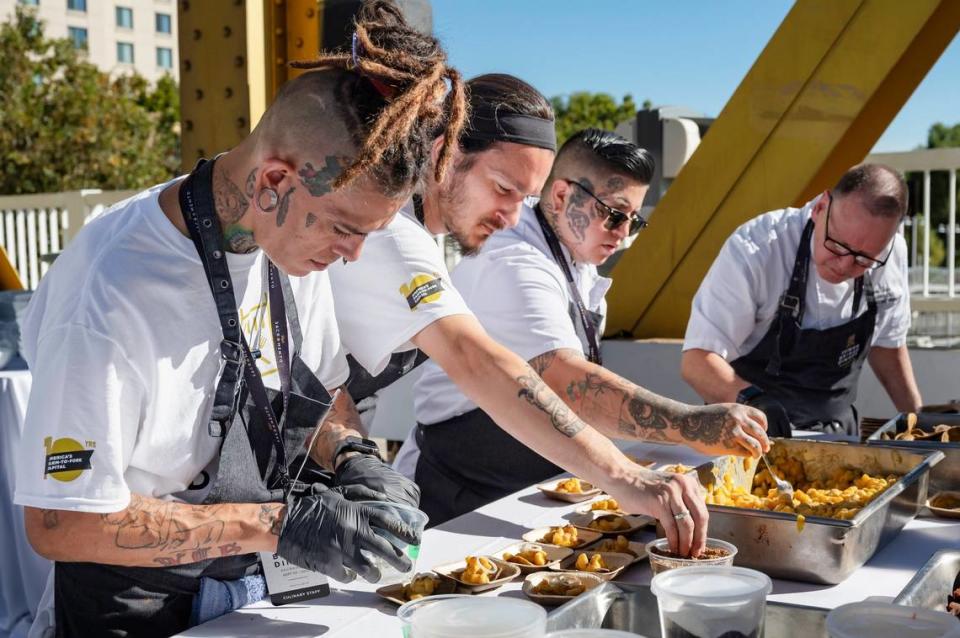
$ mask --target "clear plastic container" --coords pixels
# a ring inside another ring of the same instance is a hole
[[[737,553],[737,548],[733,544],[717,539],[708,538],[705,545],[709,548],[722,549],[728,551],[728,556],[711,559],[678,558],[659,555],[654,550],[669,550],[669,542],[665,537],[648,542],[645,549],[649,558],[651,570],[654,575],[676,568],[731,566]]]
[[[544,638],[646,638],[638,634],[619,630],[598,628],[587,628],[585,629],[571,629],[554,632],[547,634]]]
[[[454,597],[450,596],[431,604],[424,605],[409,613],[410,631],[404,634],[404,638],[449,638],[453,636],[460,638],[542,638],[546,633],[547,612],[543,607],[528,601],[503,597]]]
[[[397,612],[397,617],[401,622],[402,638],[411,638],[412,633],[412,619],[415,613],[428,606],[445,600],[456,599],[469,599],[473,597],[468,594],[444,594],[440,595],[435,595],[407,602],[400,606]]]
[[[940,612],[927,609],[878,602],[864,601],[840,606],[831,611],[827,616],[826,625],[830,638],[938,638],[949,635],[951,631],[956,632],[960,623],[955,617],[945,612]]]
[[[769,577],[761,572],[739,567],[691,567],[672,570],[656,575],[651,582],[652,592],[657,596],[663,638],[758,638],[763,635],[767,595],[772,591],[772,583]]]
[[[371,553],[361,550],[361,553],[379,569],[381,576],[379,583],[386,585],[408,582],[416,573],[416,565],[420,550],[420,545],[411,545],[405,542],[384,530],[377,528],[376,532],[399,550],[405,553],[411,562],[411,568],[406,571],[399,571],[380,557]],[[414,507],[401,504],[379,501],[363,501],[358,504],[382,510],[399,518],[422,535],[424,529],[429,519],[425,513]]]

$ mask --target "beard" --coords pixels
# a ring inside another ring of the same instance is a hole
[[[465,207],[464,182],[462,176],[456,171],[452,171],[449,177],[450,181],[446,185],[441,185],[438,197],[438,201],[440,209],[440,217],[447,231],[447,239],[461,256],[468,257],[477,254],[482,246],[482,242],[473,242],[470,238],[470,229],[464,224],[460,214]]]

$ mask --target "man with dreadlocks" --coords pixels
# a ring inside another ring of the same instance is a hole
[[[51,269],[35,294],[23,326],[23,349],[35,378],[19,454],[16,501],[25,506],[27,534],[38,553],[56,562],[44,602],[32,635],[166,637],[265,595],[264,570],[284,561],[346,582],[357,574],[374,582],[380,575],[368,556],[378,556],[400,569],[410,561],[383,537],[384,530],[409,543],[419,543],[419,534],[394,516],[357,501],[379,500],[417,505],[418,488],[353,442],[359,418],[347,392],[331,391],[346,382],[348,369],[338,337],[326,267],[335,260],[356,260],[367,234],[388,224],[422,175],[438,127],[447,126],[446,140],[456,140],[462,116],[462,88],[437,41],[408,27],[392,3],[376,0],[366,5],[355,27],[365,46],[383,53],[373,76],[332,55],[309,65],[318,68],[286,84],[253,132],[235,148],[199,165],[191,174],[137,194],[88,224]],[[296,479],[308,456],[335,476],[335,487]],[[320,594],[328,587],[320,581],[298,599]],[[433,178],[442,179],[446,161],[436,163]],[[446,79],[454,92],[445,104]]]

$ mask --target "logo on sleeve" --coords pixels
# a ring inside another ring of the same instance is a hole
[[[48,476],[62,482],[69,482],[78,478],[83,471],[91,469],[91,458],[94,452],[95,442],[86,440],[85,446],[70,438],[60,438],[55,440],[47,436],[44,440],[45,453],[45,460],[44,479]]]
[[[444,289],[442,281],[438,273],[431,274],[421,274],[417,275],[407,284],[402,285],[399,290],[401,294],[405,297],[409,306],[410,310],[415,310],[419,305],[433,302],[439,299]]]

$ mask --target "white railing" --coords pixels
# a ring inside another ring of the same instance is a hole
[[[0,245],[4,248],[11,263],[26,288],[34,289],[49,267],[51,258],[61,251],[83,225],[86,219],[103,208],[132,195],[136,191],[105,191],[90,189],[70,192],[24,195],[0,196]]]
[[[956,195],[957,183],[957,172],[960,168],[960,148],[945,148],[903,152],[871,154],[866,161],[886,164],[903,173],[921,173],[923,177],[922,216],[914,216],[905,222],[905,230],[909,227],[909,237],[912,271],[918,271],[919,282],[910,282],[914,309],[925,304],[915,302],[918,295],[923,299],[957,299],[955,258],[956,254],[956,235],[958,230],[956,217],[957,207]],[[934,229],[931,222],[931,172],[946,172],[948,176],[948,217],[946,225],[940,224]],[[931,268],[931,251],[930,240],[932,232],[944,233],[946,241],[946,265],[945,269]],[[946,275],[944,285],[937,282],[931,286],[931,271],[942,280],[943,269]],[[922,228],[922,239],[918,236]]]

